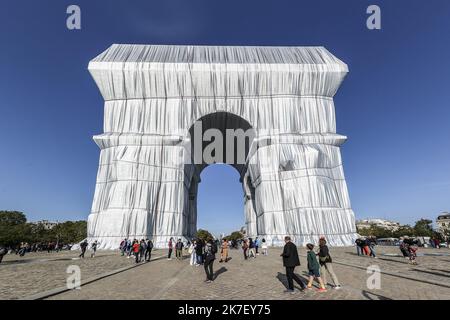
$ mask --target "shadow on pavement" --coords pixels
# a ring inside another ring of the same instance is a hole
[[[221,268],[217,270],[214,274],[214,276],[213,280],[216,280],[219,275],[227,271],[228,270],[224,267],[221,267]]]
[[[287,290],[288,288],[288,284],[286,275],[280,272],[279,271],[276,277],[283,285]],[[305,280],[305,277],[301,276],[296,273],[297,276],[301,279],[304,284],[307,283],[307,280]],[[294,279],[294,287],[298,289],[301,289],[295,281]]]
[[[363,290],[362,293],[363,296],[369,300],[393,300],[393,299],[380,295],[369,292],[365,290]]]

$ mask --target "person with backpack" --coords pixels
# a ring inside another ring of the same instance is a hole
[[[313,250],[314,246],[313,244],[309,243],[307,245],[308,250],[307,255],[307,259],[308,265],[307,265],[309,277],[309,281],[306,288],[311,289],[312,287],[312,283],[314,279],[315,278],[316,278],[320,285],[318,292],[324,292],[328,291],[326,289],[323,281],[320,274],[320,267],[318,262],[317,261],[316,255]]]
[[[152,248],[153,250],[153,242],[147,238],[146,241],[145,259],[145,261],[149,262],[151,258]]]
[[[255,243],[252,238],[249,238],[249,245],[248,243],[249,248],[249,252],[248,257],[251,257],[256,258],[255,245]]]
[[[205,282],[210,283],[214,280],[213,277],[214,276],[213,269],[213,264],[215,259],[215,255],[217,252],[217,247],[214,243],[212,239],[211,239],[206,243],[205,248],[205,252],[204,267],[207,279],[206,278]]]
[[[327,283],[327,281],[325,277],[325,272],[326,270],[331,277],[333,281],[334,287],[334,289],[341,289],[341,286],[337,277],[333,270],[332,263],[332,259],[329,253],[329,249],[327,245],[326,246],[326,241],[324,237],[322,237],[319,241],[319,250],[318,254],[320,267],[320,273],[322,276],[323,282],[325,286]]]
[[[79,256],[79,258],[83,258],[84,260],[84,255],[88,246],[88,243],[86,239],[84,241],[80,243],[81,253]]]

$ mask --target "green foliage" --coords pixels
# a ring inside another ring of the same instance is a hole
[[[213,240],[214,238],[210,232],[206,230],[200,229],[198,229],[196,234],[196,238],[198,238],[204,241],[206,241]]]
[[[87,221],[68,221],[57,225],[51,229],[46,229],[43,224],[27,223],[26,217],[22,212],[12,211],[0,211],[0,245],[10,246],[13,247],[18,245],[22,242],[35,243],[40,243],[57,242],[66,244],[78,242],[86,238],[87,228]]]
[[[243,238],[243,234],[239,231],[235,231],[233,232],[229,235],[224,238],[228,240],[228,241],[232,240],[235,241]]]
[[[432,221],[428,219],[421,219],[415,223],[414,230],[416,236],[425,236],[432,237],[434,233],[432,226]]]

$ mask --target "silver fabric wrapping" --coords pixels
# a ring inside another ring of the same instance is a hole
[[[351,245],[356,237],[356,228],[345,181],[339,147],[347,138],[336,133],[333,97],[348,71],[347,66],[322,47],[240,47],[198,46],[122,45],[113,45],[89,63],[89,69],[105,101],[104,112],[104,133],[93,137],[101,150],[95,193],[91,213],[88,219],[88,241],[98,240],[100,249],[116,249],[123,238],[152,238],[157,247],[166,247],[170,237],[187,239],[195,236],[197,213],[196,205],[199,177],[203,166],[189,164],[190,154],[185,147],[189,142],[188,133],[196,120],[222,111],[237,116],[253,128],[256,134],[247,157],[247,164],[235,167],[240,171],[243,188],[244,215],[249,235],[263,237],[272,245],[282,245],[284,236],[290,235],[297,244],[315,243],[320,236],[325,236],[330,245]]]

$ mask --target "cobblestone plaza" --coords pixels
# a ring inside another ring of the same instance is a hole
[[[269,300],[274,299],[334,299],[356,300],[413,299],[450,299],[450,249],[419,249],[418,266],[411,265],[402,257],[397,247],[377,247],[378,259],[357,255],[354,247],[331,248],[334,268],[343,287],[339,290],[334,290],[330,284],[326,293],[320,293],[315,289],[301,292],[297,289],[294,295],[284,293],[286,282],[285,272],[280,258],[281,248],[270,248],[268,256],[258,255],[256,259],[243,260],[242,250],[230,250],[231,261],[219,264],[218,259],[214,262],[215,280],[212,284],[204,283],[205,275],[202,267],[190,266],[187,252],[183,260],[166,260],[166,250],[155,250],[151,262],[139,264],[136,268],[127,269],[135,265],[134,259],[123,257],[116,251],[98,252],[96,258],[90,258],[87,251],[85,259],[78,259],[78,251],[66,251],[58,253],[31,253],[22,258],[15,255],[6,255],[0,266],[0,299],[33,299],[43,297],[42,293],[66,286],[68,265],[80,266],[82,287],[78,290],[65,291],[45,298],[52,299],[185,299],[251,299]],[[366,284],[368,279],[367,266],[378,266],[381,271],[380,289],[369,289]],[[299,248],[301,266],[296,268],[296,273],[306,280],[306,249]]]

